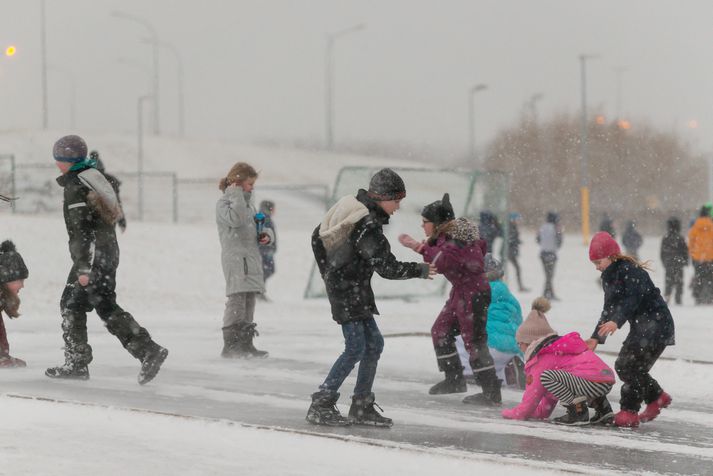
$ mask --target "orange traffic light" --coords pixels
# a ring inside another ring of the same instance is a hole
[[[9,57],[10,57],[14,56],[16,52],[16,47],[13,45],[9,45],[5,50],[5,55]]]

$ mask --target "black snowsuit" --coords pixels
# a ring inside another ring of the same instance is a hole
[[[92,360],[92,350],[87,339],[86,313],[95,310],[111,334],[115,335],[132,356],[140,360],[149,352],[159,348],[151,339],[148,332],[137,323],[129,313],[124,311],[115,301],[116,272],[119,262],[119,249],[113,224],[103,219],[89,196],[91,190],[78,176],[88,168],[68,172],[57,179],[58,184],[64,188],[63,214],[69,239],[69,249],[73,263],[60,301],[66,365],[75,367],[88,365]],[[79,275],[89,275],[89,285],[81,286],[78,282]]]
[[[675,290],[675,300],[676,304],[681,304],[682,300],[683,282],[683,268],[688,265],[689,259],[688,252],[688,248],[685,240],[678,230],[669,228],[667,234],[662,238],[660,256],[665,269],[665,289],[664,296],[668,299]]]
[[[622,243],[624,247],[627,254],[638,259],[638,251],[643,243],[643,239],[640,233],[636,229],[634,222],[629,222],[623,235],[622,239]]]
[[[621,410],[639,411],[642,401],[648,404],[658,399],[662,392],[661,386],[650,376],[649,371],[667,345],[675,345],[675,334],[673,318],[658,288],[656,288],[646,270],[635,264],[626,260],[617,260],[608,266],[601,274],[604,293],[604,309],[591,337],[603,345],[607,338],[598,335],[599,325],[609,321],[614,321],[620,329],[627,321],[630,326],[630,331],[622,346],[615,364],[615,369],[619,377],[624,383],[621,389]]]

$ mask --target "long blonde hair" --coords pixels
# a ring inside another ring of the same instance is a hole
[[[652,271],[651,264],[650,260],[643,262],[631,256],[623,254],[615,254],[610,257],[612,262],[619,261],[627,261],[643,269],[648,271]]]
[[[225,191],[226,188],[231,185],[236,184],[240,185],[245,180],[258,177],[258,173],[252,166],[245,162],[238,162],[231,167],[226,177],[222,178],[219,182],[218,186],[221,191]]]

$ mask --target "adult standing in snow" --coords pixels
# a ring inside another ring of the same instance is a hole
[[[123,208],[120,193],[120,187],[122,182],[115,176],[105,171],[105,166],[97,150],[92,150],[88,157],[96,162],[96,169],[102,173],[111,185],[116,195],[120,207],[122,208],[121,213],[121,217],[117,220],[117,224],[123,233],[126,229],[127,225],[126,218],[123,212]]]
[[[713,219],[711,219],[711,209],[706,206],[702,206],[699,216],[695,221],[688,234],[688,247],[694,269],[693,288],[693,296],[696,304],[708,304],[713,303]]]
[[[226,283],[226,292],[227,300],[224,313],[222,330],[224,345],[221,356],[225,358],[268,357],[268,352],[256,349],[253,343],[254,336],[258,335],[254,318],[256,295],[265,292],[262,262],[258,246],[262,244],[267,245],[274,239],[271,229],[258,230],[256,220],[256,211],[252,201],[252,193],[258,174],[252,166],[244,162],[239,162],[232,166],[226,177],[220,180],[219,188],[223,193],[216,206],[216,220],[221,246],[221,261]]]
[[[509,214],[508,233],[508,255],[507,257],[510,262],[515,267],[518,286],[520,292],[526,292],[530,290],[523,285],[521,273],[521,268],[518,261],[519,253],[519,249],[522,242],[519,235],[518,225],[522,218],[520,214],[515,212]]]
[[[263,230],[271,230],[272,234],[272,240],[268,243],[259,245],[259,249],[262,261],[263,276],[266,285],[268,280],[275,272],[275,265],[274,256],[277,250],[277,237],[276,228],[274,220],[275,208],[275,202],[268,200],[262,200],[259,206],[259,212],[264,215],[264,222],[262,226]],[[267,295],[265,293],[256,295],[259,299],[267,301]]]
[[[387,279],[429,278],[435,274],[435,268],[425,263],[400,262],[393,255],[388,241],[383,233],[383,226],[388,224],[390,216],[398,210],[406,192],[402,178],[391,169],[385,168],[376,173],[370,180],[368,191],[360,189],[355,196],[344,196],[328,211],[322,222],[312,233],[312,246],[317,265],[325,284],[333,318],[341,327],[345,342],[345,350],[336,361],[318,391],[313,394],[306,420],[314,424],[337,426],[352,424],[385,427],[392,426],[392,420],[381,415],[375,408],[375,398],[372,392],[378,361],[383,349],[384,341],[373,315],[378,315],[370,280],[374,272]],[[342,416],[336,406],[339,396],[339,389],[358,361],[359,367],[348,419]]]
[[[540,246],[540,258],[542,262],[545,274],[545,286],[543,294],[546,299],[553,300],[557,300],[553,288],[553,283],[556,261],[557,263],[557,253],[562,244],[563,238],[561,227],[559,223],[559,215],[551,211],[546,214],[546,221],[540,228],[536,237],[536,241]]]
[[[114,190],[102,173],[95,168],[95,161],[87,157],[87,145],[80,136],[70,135],[61,138],[54,144],[53,155],[57,166],[62,174],[56,181],[64,188],[63,214],[69,238],[69,250],[73,262],[60,303],[64,343],[65,365],[48,368],[45,373],[49,378],[85,380],[89,378],[88,364],[92,361],[92,349],[88,343],[86,321],[88,312],[94,309],[103,321],[108,331],[117,337],[125,349],[134,357],[141,361],[141,369],[138,376],[139,384],[145,384],[155,377],[168,354],[168,350],[153,342],[147,330],[136,322],[131,314],[123,310],[116,302],[116,271],[119,264],[119,249],[115,232],[115,225],[122,213]]]
[[[24,287],[24,281],[29,275],[28,270],[21,256],[17,251],[12,241],[6,240],[0,246],[0,368],[26,367],[25,361],[11,356],[7,335],[2,313],[6,314],[10,319],[19,317],[20,300],[18,295],[20,290]]]
[[[636,228],[636,225],[634,221],[628,221],[626,225],[624,233],[622,237],[622,241],[626,254],[638,260],[638,251],[643,243],[643,238]]]
[[[601,274],[604,293],[604,307],[595,329],[587,344],[591,350],[595,350],[598,344],[603,344],[608,336],[614,333],[628,321],[630,328],[629,334],[623,344],[615,363],[615,370],[624,384],[621,389],[620,411],[615,416],[614,424],[621,427],[633,427],[656,418],[662,409],[668,407],[672,400],[670,395],[665,392],[649,372],[666,347],[675,343],[674,322],[668,307],[659,290],[653,283],[644,264],[626,255],[622,255],[618,244],[608,233],[598,232],[590,241],[589,258]],[[646,409],[638,415],[642,401],[647,404]]]
[[[670,217],[667,221],[667,234],[662,238],[660,255],[665,271],[665,283],[664,296],[667,302],[670,302],[671,293],[675,293],[675,302],[680,305],[682,302],[683,280],[683,268],[688,265],[689,259],[688,252],[688,248],[684,239],[680,232],[681,228],[681,224],[679,219],[675,217]]]
[[[599,226],[599,231],[604,231],[610,234],[614,238],[616,238],[616,234],[613,221],[611,217],[605,212],[602,216]]]
[[[479,232],[482,239],[485,240],[487,247],[487,252],[492,252],[494,242],[497,237],[503,237],[503,231],[496,214],[489,210],[484,210],[480,212],[479,228]]]
[[[489,351],[486,328],[491,297],[491,290],[485,275],[484,258],[486,251],[486,242],[479,237],[477,225],[466,218],[456,219],[447,192],[443,198],[425,206],[422,212],[422,226],[427,237],[426,242],[420,242],[405,234],[398,237],[402,244],[423,255],[425,261],[432,264],[453,285],[448,300],[433,324],[431,334],[439,370],[445,373],[445,379],[430,388],[429,394],[448,394],[465,392],[467,388],[463,375],[463,369],[455,344],[454,330],[459,330],[469,356],[469,362],[476,379],[481,385],[484,392],[466,397],[463,402],[479,405],[501,405],[501,383],[496,374],[494,363]]]

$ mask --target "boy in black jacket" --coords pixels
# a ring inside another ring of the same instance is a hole
[[[685,240],[680,233],[681,224],[679,219],[675,217],[670,217],[667,221],[667,233],[662,239],[660,255],[662,261],[665,269],[665,287],[664,296],[667,302],[670,302],[670,298],[673,291],[675,291],[675,303],[679,305],[682,303],[683,279],[683,268],[688,265],[689,259],[688,248]]]
[[[389,243],[383,233],[383,225],[388,224],[390,215],[399,209],[401,200],[406,195],[403,179],[390,169],[383,169],[372,177],[368,191],[360,189],[356,196],[344,196],[328,211],[323,221],[312,233],[312,247],[317,264],[325,284],[334,320],[341,325],[345,341],[345,350],[336,361],[318,392],[312,394],[312,402],[305,419],[314,424],[337,426],[352,424],[386,427],[392,426],[392,420],[384,417],[376,411],[372,388],[379,358],[383,349],[384,341],[374,318],[378,314],[370,281],[375,270],[385,279],[429,278],[435,274],[435,267],[426,263],[407,263],[398,261],[391,252]],[[359,368],[348,420],[342,416],[336,406],[340,386],[358,362]]]
[[[73,262],[60,303],[65,354],[65,365],[48,368],[45,373],[50,378],[85,380],[89,378],[88,364],[92,361],[92,351],[87,338],[86,313],[94,309],[105,324],[108,331],[117,337],[130,354],[141,361],[141,369],[137,379],[141,385],[155,378],[169,351],[155,343],[147,331],[136,322],[133,317],[116,303],[116,272],[119,262],[119,249],[115,232],[115,224],[122,214],[118,200],[112,187],[103,174],[95,168],[95,161],[87,158],[87,145],[80,136],[71,135],[60,138],[54,145],[53,152],[56,163],[62,174],[56,181],[64,188],[63,212],[69,239],[69,250]]]

